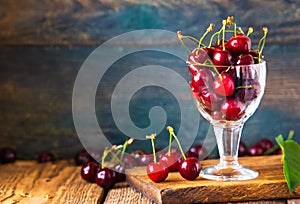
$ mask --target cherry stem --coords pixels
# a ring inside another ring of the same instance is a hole
[[[249,27],[246,35],[248,36],[253,33],[253,27]]]
[[[222,23],[223,24],[222,28],[223,32],[222,33],[222,39],[223,37],[222,42],[223,51],[225,51],[225,35],[226,25],[227,21],[225,20],[223,20]]]
[[[244,34],[244,33],[241,27],[238,27],[239,32],[243,34]]]
[[[264,152],[263,155],[269,155],[273,153],[274,152],[279,149],[279,145],[277,145],[279,144],[275,145]]]
[[[177,137],[174,132],[174,129],[170,126],[168,126],[167,129],[172,136],[173,136],[177,143],[180,151],[184,160],[186,160],[186,157],[183,151],[180,143]]]
[[[268,32],[268,28],[266,27],[263,28],[264,34],[262,38],[261,38],[258,44],[259,54],[259,61],[261,61],[262,53],[265,43],[266,37]]]
[[[255,88],[255,85],[251,85],[247,86],[240,86],[236,87],[236,89],[240,89],[245,88],[243,89],[250,88]]]
[[[123,145],[122,151],[121,155],[120,160],[123,161],[123,159],[127,146],[131,144],[134,140],[135,139],[131,138],[127,140],[126,140],[124,144]]]
[[[151,134],[150,136],[146,136],[147,139],[151,139],[152,148],[153,154],[153,159],[154,163],[157,163],[156,153],[155,150],[155,146],[154,141],[157,135],[155,134]]]
[[[181,31],[177,31],[177,35],[179,40],[182,45],[187,51],[189,53],[191,53],[191,51],[185,44],[182,39],[183,38],[182,33]]]
[[[207,29],[206,31],[199,40],[199,42],[197,47],[198,49],[196,55],[198,55],[199,49],[202,44],[202,42],[207,35],[207,34],[213,30],[214,26],[214,24],[210,24],[210,25]]]
[[[235,38],[237,33],[236,28],[236,22],[234,22],[234,36]]]
[[[170,132],[169,137],[169,143],[168,152],[168,156],[171,156],[171,149],[172,139],[172,135]]]

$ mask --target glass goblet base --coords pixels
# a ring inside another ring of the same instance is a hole
[[[258,172],[255,171],[241,165],[233,166],[227,168],[221,167],[218,165],[213,165],[215,166],[210,166],[205,168],[201,170],[200,175],[203,178],[211,180],[224,181],[235,181],[250,180],[255,178],[258,176]]]

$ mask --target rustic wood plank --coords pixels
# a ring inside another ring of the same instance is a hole
[[[280,199],[285,198],[300,197],[300,186],[296,189],[293,195],[290,195],[283,175],[282,164],[280,160],[280,155],[276,156],[249,157],[240,158],[240,163],[259,172],[259,177],[252,180],[240,182],[224,182],[212,181],[199,178],[193,181],[188,181],[183,179],[178,172],[174,173],[170,173],[166,181],[159,183],[154,183],[147,177],[145,167],[138,168],[128,171],[127,180],[130,186],[136,189],[152,200],[158,203],[180,203],[183,199],[187,202],[230,202],[245,201],[269,199]],[[203,167],[217,163],[217,160],[212,160],[208,161],[202,161]]]
[[[55,45],[97,45],[104,41],[118,34],[136,29],[151,28],[160,28],[166,30],[182,30],[191,35],[199,36],[199,30],[204,30],[210,22],[220,21],[220,16],[225,18],[229,14],[235,14],[244,27],[250,25],[259,30],[262,26],[267,25],[271,28],[269,38],[270,43],[282,44],[299,42],[300,36],[299,32],[300,28],[299,19],[297,15],[298,1],[290,1],[280,0],[268,2],[257,0],[251,0],[234,3],[228,0],[181,1],[154,1],[148,0],[141,2],[136,0],[116,1],[112,0],[106,1],[77,0],[49,1],[43,0],[39,1],[29,0],[21,2],[17,0],[2,0],[0,6],[0,44],[20,45],[21,44],[43,45],[47,44]],[[149,41],[143,43],[153,43],[150,38]],[[134,44],[137,42],[125,42]],[[167,38],[164,42],[169,43]]]
[[[114,203],[123,204],[154,204],[154,202],[149,199],[141,194],[141,193],[132,188],[128,187],[124,188],[115,188],[109,191],[105,199],[104,204],[116,204]]]
[[[80,176],[80,167],[74,166],[72,162],[66,161],[59,161],[53,164],[52,163],[38,164],[33,161],[24,162],[18,160],[15,164],[0,165],[0,203],[43,203],[98,203],[104,198],[105,194],[104,190],[100,187],[98,185],[85,182]]]

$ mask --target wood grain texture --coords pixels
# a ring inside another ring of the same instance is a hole
[[[221,22],[219,18],[225,18],[229,15],[234,14],[245,29],[250,25],[255,28],[255,35],[259,35],[262,26],[268,25],[270,29],[269,42],[275,44],[292,44],[299,41],[300,37],[300,22],[298,17],[299,9],[299,1],[295,0],[262,1],[258,0],[233,1],[225,0],[206,0],[200,1],[192,0],[178,1],[174,0],[170,1],[152,1],[148,0],[144,1],[130,0],[123,1],[109,0],[77,0],[49,1],[43,0],[39,1],[31,0],[22,1],[14,0],[2,0],[0,4],[0,44],[13,45],[97,45],[104,41],[121,33],[139,29],[155,28],[173,31],[182,30],[190,35],[199,36],[199,30],[205,30],[209,23],[214,23]],[[143,43],[153,43],[150,38],[149,41]],[[136,44],[136,42],[128,42],[126,43]],[[169,43],[167,38],[164,42]]]
[[[18,161],[12,164],[0,165],[0,203],[6,204],[13,203],[54,203],[98,203],[104,198],[105,194],[103,189],[97,185],[88,183],[83,180],[80,175],[80,167],[77,167],[72,163],[68,161],[59,161],[55,163],[38,164],[34,161]]]
[[[130,186],[136,189],[152,200],[158,203],[179,203],[183,200],[188,203],[209,202],[233,202],[257,200],[268,199],[274,199],[300,197],[300,186],[295,190],[293,195],[289,194],[289,192],[284,178],[282,166],[280,159],[281,156],[271,156],[265,157],[250,157],[240,158],[240,163],[259,172],[259,176],[255,179],[247,181],[237,182],[230,182],[212,181],[199,178],[193,181],[184,180],[179,173],[170,173],[166,181],[159,183],[152,182],[145,174],[145,167],[138,168],[128,171],[127,180]],[[204,161],[202,163],[203,167],[218,163],[217,160]]]

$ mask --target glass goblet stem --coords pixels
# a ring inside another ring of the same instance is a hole
[[[239,166],[238,161],[238,150],[241,136],[242,130],[244,124],[242,123],[233,124],[229,125],[224,124],[214,123],[213,126],[216,137],[219,152],[220,158],[220,163],[218,164],[219,168],[223,169],[224,168],[231,168],[235,169]]]

